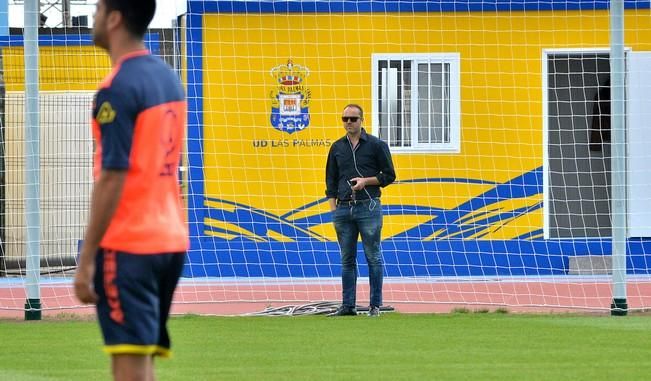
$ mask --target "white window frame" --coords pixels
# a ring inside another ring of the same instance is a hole
[[[377,107],[380,98],[379,89],[379,75],[378,70],[380,61],[411,61],[412,66],[411,75],[411,88],[410,137],[411,146],[401,147],[393,146],[388,142],[392,152],[397,153],[460,153],[460,121],[460,53],[411,53],[409,54],[372,54],[372,128],[376,135],[379,135],[379,107]],[[448,87],[449,97],[448,101],[450,142],[446,143],[418,143],[418,136],[418,73],[417,66],[422,63],[433,64],[449,64],[449,78]]]

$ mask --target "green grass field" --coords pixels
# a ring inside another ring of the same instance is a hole
[[[157,361],[159,380],[375,380],[642,380],[651,375],[651,318],[643,316],[611,317],[607,316],[531,315],[488,313],[462,313],[427,315],[410,315],[389,313],[376,320],[364,316],[336,318],[321,316],[287,317],[209,317],[187,316],[173,318],[170,324],[173,340],[174,358]],[[63,319],[29,322],[0,320],[0,381],[80,380],[109,380],[109,358],[100,351],[100,332],[95,322]]]

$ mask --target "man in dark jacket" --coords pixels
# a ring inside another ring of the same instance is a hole
[[[333,220],[341,252],[342,270],[342,304],[332,316],[356,315],[357,247],[358,238],[361,234],[364,251],[369,269],[370,299],[369,316],[379,316],[382,303],[383,263],[380,246],[382,222],[382,207],[380,202],[381,188],[391,184],[396,177],[388,144],[369,134],[362,128],[363,110],[359,105],[349,104],[343,109],[342,120],[347,133],[331,146],[326,165],[326,193],[333,216]]]

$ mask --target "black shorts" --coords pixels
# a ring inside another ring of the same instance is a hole
[[[185,259],[185,253],[168,253],[143,255],[99,249],[96,259],[96,270],[94,282],[95,290],[99,297],[96,308],[99,321],[105,344],[104,351],[110,354],[125,354],[158,355],[164,357],[170,357],[170,338],[166,327],[174,292],[182,271]]]

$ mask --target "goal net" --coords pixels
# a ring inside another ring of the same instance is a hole
[[[324,189],[325,162],[331,144],[346,133],[339,118],[346,103],[359,103],[365,110],[364,128],[389,144],[399,180],[382,191],[385,303],[416,309],[416,305],[473,307],[609,309],[611,302],[611,179],[609,17],[607,2],[391,2],[262,2],[190,1],[186,19],[186,70],[190,106],[188,146],[188,205],[193,244],[186,276],[218,282],[202,289],[203,300],[282,302],[312,300],[340,300],[340,255]],[[627,259],[631,308],[643,308],[650,302],[644,297],[648,284],[648,195],[640,192],[630,200],[640,234],[630,237]],[[626,45],[629,63],[644,62],[650,28],[647,2],[626,2]],[[647,153],[638,149],[636,156],[628,156],[632,191],[648,184]],[[358,301],[368,304],[367,270],[360,242]],[[649,94],[649,66],[639,65],[639,78],[627,84]],[[629,128],[642,130],[649,107],[638,107],[628,118]],[[647,143],[649,139],[630,142],[629,153]]]
[[[92,98],[99,84],[112,68],[107,53],[93,46],[91,30],[83,27],[73,28],[44,28],[39,31],[38,50],[39,101],[37,110],[27,110],[25,95],[25,63],[27,59],[23,29],[11,28],[7,36],[0,37],[1,94],[0,107],[0,167],[2,175],[0,181],[0,318],[6,313],[12,316],[26,308],[26,289],[31,281],[26,275],[31,271],[35,273],[42,310],[55,312],[80,306],[72,294],[71,285],[77,258],[88,216],[92,183],[92,159],[93,145],[90,126]],[[32,227],[26,214],[33,213],[26,206],[30,196],[27,190],[35,177],[26,178],[27,160],[38,160],[37,188],[39,195],[37,217],[39,234],[37,268],[29,268],[30,255],[27,251],[28,229]],[[152,30],[146,35],[146,45],[154,53],[176,66],[174,30]],[[37,112],[39,116],[38,134],[30,140],[26,134],[26,112]]]
[[[188,108],[187,147],[181,174],[191,238],[188,260],[176,297],[175,312],[246,313],[264,306],[341,300],[340,253],[325,193],[325,163],[331,145],[346,134],[340,118],[344,106],[354,102],[364,107],[364,129],[389,144],[398,180],[382,190],[384,303],[403,311],[449,311],[455,308],[505,308],[515,310],[609,310],[612,302],[612,202],[622,201],[628,206],[626,270],[628,305],[632,310],[650,307],[651,204],[649,158],[651,97],[651,25],[649,1],[625,1],[626,95],[626,156],[613,159],[626,162],[626,200],[612,200],[612,145],[610,121],[610,28],[608,2],[580,1],[477,2],[473,1],[224,1],[190,0],[177,28],[148,33],[149,48],[177,68],[187,86]],[[63,30],[64,43],[41,44],[42,182],[42,280],[58,285],[42,296],[44,309],[78,308],[67,284],[85,224],[90,188],[90,143],[86,102],[110,65],[104,53],[92,47],[85,31]],[[0,277],[0,309],[21,309],[25,297],[11,283],[24,275],[22,185],[21,82],[22,58],[20,37],[9,37],[1,48],[5,82],[3,238]],[[368,272],[361,242],[358,246],[358,305],[369,304]]]

